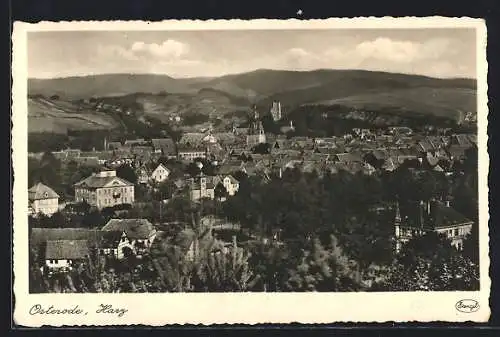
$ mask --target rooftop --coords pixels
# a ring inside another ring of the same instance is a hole
[[[58,240],[54,241],[47,241],[47,244],[45,256],[46,259],[82,259],[89,255],[89,250],[88,245],[86,240]]]
[[[146,239],[150,237],[155,231],[154,226],[146,219],[111,219],[102,229],[102,231],[114,231],[125,232],[128,238],[133,239]]]
[[[28,197],[30,201],[48,199],[59,198],[59,196],[54,190],[40,182],[33,186],[29,189],[28,190]]]

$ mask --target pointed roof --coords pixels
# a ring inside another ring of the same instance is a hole
[[[107,185],[111,182],[115,180],[117,180],[124,184],[126,186],[133,186],[134,184],[124,179],[120,178],[116,176],[109,176],[105,177],[99,176],[95,174],[92,174],[92,175],[73,185],[76,187],[81,187],[93,189],[96,188],[101,188]]]
[[[153,173],[159,169],[160,168],[162,168],[167,171],[170,172],[170,169],[169,169],[164,165],[161,163],[159,163],[153,171],[152,173]]]
[[[40,182],[32,186],[28,191],[28,196],[29,200],[39,200],[48,199],[59,198],[59,195],[51,188],[47,186]]]

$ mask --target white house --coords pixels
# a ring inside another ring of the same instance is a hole
[[[41,213],[47,216],[50,216],[58,211],[59,207],[59,196],[54,190],[47,186],[41,183],[37,183],[32,187],[28,190],[28,194],[29,202],[30,212],[35,215]]]
[[[239,188],[239,181],[234,178],[233,176],[229,175],[228,175],[224,177],[222,181],[223,185],[227,191],[230,196],[231,196],[235,195]]]
[[[164,181],[168,178],[170,174],[170,170],[162,164],[160,163],[152,173],[150,177],[151,180],[157,183],[160,183]]]
[[[122,204],[133,204],[135,195],[134,188],[134,184],[116,176],[116,171],[112,170],[98,172],[88,177],[74,185],[75,193],[75,199],[77,202],[81,202],[85,201],[91,205],[101,209],[106,207],[110,207]]]

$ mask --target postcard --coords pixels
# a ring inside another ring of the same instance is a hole
[[[488,209],[487,88],[486,27],[483,20],[468,18],[392,18],[388,17],[314,20],[201,20],[13,23],[12,108],[14,321],[21,327],[204,324],[427,322],[488,322],[490,312]]]

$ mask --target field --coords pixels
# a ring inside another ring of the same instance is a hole
[[[35,133],[49,132],[56,133],[67,133],[68,130],[103,130],[117,127],[119,124],[111,117],[105,114],[83,108],[79,105],[70,101],[53,100],[42,98],[28,98],[28,133]]]

